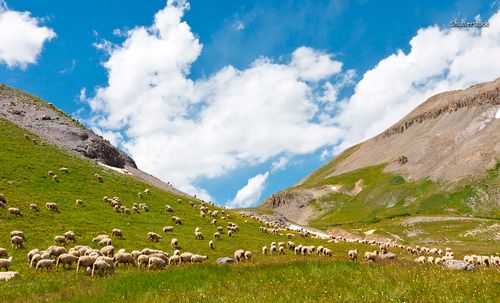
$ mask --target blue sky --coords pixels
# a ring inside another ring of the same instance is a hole
[[[124,61],[103,66],[113,55],[112,50],[99,49],[96,45],[106,41],[117,49],[125,49],[123,42],[131,36],[112,34],[118,28],[123,33],[138,26],[151,27],[154,15],[167,6],[164,0],[136,1],[46,1],[10,0],[5,2],[10,11],[31,13],[41,26],[52,29],[56,36],[44,43],[35,63],[15,66],[0,63],[0,82],[29,92],[53,103],[68,113],[75,113],[92,127],[123,136],[117,142],[122,148],[131,149],[140,166],[176,184],[175,171],[185,166],[192,172],[178,179],[183,188],[209,195],[220,203],[238,200],[232,206],[254,205],[265,197],[296,182],[325,163],[338,151],[383,129],[399,119],[425,97],[445,89],[460,88],[478,81],[491,80],[499,75],[497,66],[493,66],[482,78],[466,79],[466,70],[458,70],[451,62],[461,62],[464,51],[444,52],[445,41],[465,39],[452,37],[448,22],[455,20],[472,20],[479,15],[486,21],[498,11],[498,2],[485,1],[368,1],[190,1],[190,9],[182,9],[181,22],[186,22],[201,48],[197,51],[194,45],[193,57],[181,62],[189,67],[190,72],[185,77],[197,87],[205,85],[219,87],[195,91],[195,96],[182,96],[188,99],[196,99],[189,107],[186,122],[196,122],[206,115],[205,109],[215,108],[227,93],[214,76],[229,66],[242,73],[255,71],[259,75],[281,68],[297,67],[298,49],[303,46],[312,51],[306,53],[315,59],[326,54],[331,68],[313,79],[300,74],[293,84],[307,86],[304,102],[308,106],[316,106],[319,112],[307,117],[307,126],[318,127],[318,132],[298,132],[297,137],[324,132],[324,136],[312,142],[298,140],[297,144],[310,146],[302,149],[291,146],[289,137],[280,150],[279,142],[267,153],[256,152],[254,147],[235,149],[233,144],[225,149],[202,145],[197,146],[214,154],[215,165],[219,162],[218,151],[225,159],[220,162],[224,169],[207,169],[197,174],[196,169],[213,159],[208,158],[195,164],[183,159],[178,163],[168,163],[159,171],[151,170],[164,162],[176,162],[171,156],[161,159],[161,149],[154,154],[144,154],[152,131],[150,125],[111,124],[108,119],[116,114],[105,106],[114,102],[110,94],[97,95],[96,88],[112,90],[107,78]],[[417,72],[407,80],[408,90],[386,97],[394,103],[373,100],[373,116],[361,130],[345,121],[354,119],[362,97],[370,94],[367,71],[374,70],[373,75],[389,83],[386,77],[391,66],[402,66],[409,61],[413,64],[428,64],[426,55],[413,51],[410,42],[414,37],[417,43],[427,43],[438,50],[436,65],[446,64],[438,70]],[[320,101],[328,82],[336,88],[336,96],[327,102]],[[167,146],[174,133],[156,130],[155,135]],[[467,35],[479,41],[484,38],[478,36],[482,29],[469,29]],[[230,83],[236,85],[256,79],[241,75],[241,79]],[[386,117],[376,113],[390,107],[394,113]],[[261,131],[273,131],[273,125],[265,121]],[[284,167],[279,170],[270,168],[282,158]],[[274,64],[255,62],[259,58],[265,58]],[[79,100],[82,88],[86,89],[85,100]],[[496,45],[485,50],[496,54]],[[336,69],[334,62],[342,63],[341,71]],[[260,98],[256,92],[248,92],[252,98]],[[85,103],[93,99],[97,100],[93,107]],[[158,157],[157,161],[146,163],[152,156]],[[414,83],[425,83],[415,91]],[[274,101],[269,93],[262,99]],[[256,139],[259,144],[267,145],[267,141]],[[186,152],[180,149],[165,155]],[[269,146],[277,140],[269,136]],[[321,113],[328,111],[328,118],[321,117]],[[213,110],[211,119],[218,119]],[[418,29],[430,29],[421,34]],[[160,51],[158,60],[163,63]]]

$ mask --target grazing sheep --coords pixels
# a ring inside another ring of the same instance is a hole
[[[234,254],[234,258],[237,262],[241,262],[241,261],[245,260],[245,251],[241,249],[237,250],[236,250]]]
[[[22,237],[18,236],[15,236],[11,238],[12,249],[13,248],[23,248],[24,246],[24,239]]]
[[[201,231],[195,231],[195,239],[199,240],[203,240],[204,239],[203,235]]]
[[[222,226],[218,226],[220,227],[217,227],[217,231],[220,233],[224,233],[222,232],[224,231]]]
[[[94,176],[98,182],[103,182],[103,180],[102,176],[96,173],[95,175],[94,173]]]
[[[276,247],[275,243],[272,243],[270,247],[270,254],[274,255],[277,251],[277,245]]]
[[[37,248],[30,250],[27,254],[28,261],[31,262],[31,260],[34,255],[39,253],[40,252],[39,249],[35,249]],[[0,253],[0,257],[4,257],[1,255]]]
[[[116,229],[116,228],[112,230],[112,237],[123,238],[123,233],[121,229]]]
[[[58,184],[59,180],[58,174],[57,176],[56,174],[52,176],[52,179],[56,182],[57,182]]]
[[[262,249],[262,254],[265,255],[267,254],[268,248],[267,246],[263,246]]]
[[[107,246],[112,245],[112,239],[110,238],[105,238],[101,240],[97,243],[100,246]]]
[[[415,259],[414,260],[415,263],[421,264],[425,264],[426,257],[425,256],[421,256]]]
[[[112,257],[114,254],[114,247],[111,245],[107,245],[109,246],[106,246],[100,249],[100,252],[103,253],[101,254],[105,256]]]
[[[135,259],[133,257],[130,253],[117,253],[113,258],[113,259],[117,268],[119,264],[130,264],[134,266],[136,265]]]
[[[47,270],[52,269],[53,263],[54,265],[54,260],[46,259],[42,259],[37,262],[35,269],[37,272],[40,269],[46,268]]]
[[[148,232],[147,235],[147,239],[153,242],[159,242],[161,238],[163,237],[158,234],[154,232]]]
[[[38,261],[42,259],[41,254],[37,253],[33,255],[30,261],[30,268],[34,268],[32,267],[36,266],[36,264]]]
[[[214,234],[214,238],[217,239],[219,239],[219,241],[221,237],[219,232],[215,232]]]
[[[56,258],[60,255],[68,252],[64,247],[58,246],[50,246],[46,251],[49,257],[56,257]]]
[[[373,252],[365,252],[365,260],[367,261],[371,261],[375,262],[377,257],[378,257],[379,253],[379,251],[377,250]]]
[[[330,257],[332,257],[333,253],[331,249],[327,248],[324,248],[323,251],[323,256]]]
[[[58,268],[61,263],[63,266],[64,269],[65,267],[65,265],[69,265],[69,268],[75,262],[77,262],[79,258],[71,254],[65,253],[58,256],[56,264],[56,268]]]
[[[193,254],[195,255],[191,256],[191,263],[201,263],[206,260],[208,260],[208,256],[202,255]]]
[[[176,249],[176,251],[175,249],[173,254],[175,255],[179,255],[180,257],[180,250]]]
[[[3,268],[5,268],[6,271],[9,271],[9,267],[11,266],[13,257],[11,255],[9,258],[5,259],[0,259],[0,271]]]
[[[170,226],[167,226],[163,227],[163,232],[168,233],[166,232],[170,232],[173,233],[174,229],[174,227]]]
[[[16,231],[11,231],[10,234],[10,238],[13,238],[15,236],[21,237],[24,241],[26,239],[24,233],[21,231],[20,231],[14,230]]]
[[[177,238],[172,238],[170,244],[173,249],[177,249],[178,247],[178,242]]]
[[[12,208],[8,208],[8,211],[9,215],[22,216],[22,213],[19,208],[14,208],[10,207]]]
[[[176,264],[180,264],[181,262],[181,256],[179,255],[175,255],[175,254],[169,258],[169,265]]]
[[[173,222],[178,225],[182,225],[182,222],[180,218],[176,216],[172,216],[171,218],[172,222]]]
[[[80,199],[76,199],[75,205],[78,206],[80,206],[85,205],[85,201],[84,201]]]
[[[64,173],[68,173],[69,171],[69,169],[65,167],[62,167],[58,170]]]
[[[66,241],[70,241],[75,242],[76,240],[76,236],[75,232],[70,230],[71,231],[68,231],[64,233],[64,237],[66,238]]]
[[[92,270],[91,277],[92,275],[93,277],[96,272],[100,274],[100,275],[104,275],[106,272],[111,270],[111,266],[106,260],[100,259],[98,260],[96,260],[92,266]]]
[[[47,202],[46,204],[46,208],[50,211],[57,212],[59,212],[58,204],[56,203],[51,202]]]
[[[191,260],[191,256],[192,258],[193,254],[189,252],[185,252],[180,255],[180,257],[182,262],[190,262]]]
[[[54,239],[55,244],[60,244],[65,245],[67,242],[66,238],[63,236],[57,235],[59,236],[55,236]]]
[[[217,220],[215,219],[214,218],[211,222],[212,225],[217,225]]]
[[[150,189],[146,188],[146,190],[145,188],[143,192],[147,195],[149,195],[150,191]]]
[[[209,242],[209,247],[212,249],[214,249],[214,242],[215,241],[211,240]]]
[[[143,264],[145,268],[146,266],[147,268],[149,261],[149,255],[139,255],[137,258],[137,264],[138,268],[141,268]]]
[[[174,211],[172,207],[173,206],[167,205],[165,205],[165,211],[168,212],[173,212]]]
[[[123,213],[128,215],[132,214],[131,213],[130,209],[125,207],[123,210]]]
[[[104,239],[109,238],[110,238],[109,236],[104,234],[101,234],[92,239],[92,243],[93,242],[97,243]]]
[[[443,262],[442,258],[438,257],[437,256],[434,260],[434,264],[439,265],[441,265]]]
[[[33,211],[38,212],[39,210],[39,208],[37,204],[30,204],[30,211]]]
[[[434,264],[434,257],[432,256],[428,256],[427,259],[427,263]]]
[[[143,195],[142,197],[142,192],[138,192],[138,198],[141,199],[142,199]]]
[[[252,253],[249,251],[245,251],[244,256],[246,260],[251,260],[252,258]]]
[[[233,231],[232,230],[228,230],[227,234],[229,238],[230,237],[231,237],[233,233]]]
[[[283,246],[279,246],[278,251],[279,251],[279,255],[284,255],[285,253],[285,247]]]
[[[55,173],[51,170],[49,170],[47,174],[49,178],[50,177],[51,177],[55,175]]]
[[[355,261],[357,261],[358,257],[358,250],[356,249],[352,250],[349,250],[348,255],[349,259]]]

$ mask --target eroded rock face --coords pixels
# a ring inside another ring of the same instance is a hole
[[[0,115],[14,123],[36,134],[44,140],[71,151],[76,152],[86,157],[97,160],[107,165],[123,169],[126,165],[137,169],[137,167],[134,160],[122,151],[115,147],[108,141],[96,134],[92,131],[83,127],[79,122],[62,112],[51,104],[31,95],[4,85],[0,85]]]
[[[292,204],[297,207],[301,208],[307,206],[313,197],[312,193],[304,191],[297,190],[295,191],[291,191],[279,192],[272,195],[266,199],[263,203],[263,207],[273,208],[277,208],[281,206]]]

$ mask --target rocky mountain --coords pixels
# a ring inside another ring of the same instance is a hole
[[[110,142],[91,130],[86,128],[79,122],[56,107],[54,105],[28,93],[0,84],[0,115],[15,124],[29,131],[34,133],[45,140],[66,150],[97,162],[110,168],[133,176],[137,179],[154,185],[165,190],[179,194],[184,194],[167,183],[166,183],[138,169],[134,160],[124,152],[113,146]]]
[[[500,79],[472,86],[466,89],[441,93],[428,99],[399,121],[382,133],[344,151],[330,162],[288,189],[267,198],[261,205],[272,209],[299,223],[310,223],[325,227],[330,225],[367,220],[380,220],[386,217],[401,215],[413,215],[418,213],[455,214],[498,216],[500,207],[498,168],[500,160]],[[449,195],[457,194],[455,206],[448,205]]]

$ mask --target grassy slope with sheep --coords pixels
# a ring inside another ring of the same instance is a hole
[[[11,270],[20,272],[20,276],[8,282],[0,282],[0,302],[72,301],[76,302],[131,301],[165,302],[174,300],[180,302],[196,301],[219,302],[270,301],[285,302],[300,300],[317,302],[348,301],[414,301],[493,302],[499,296],[500,282],[498,268],[482,269],[467,273],[457,272],[430,265],[420,266],[412,264],[412,257],[395,249],[400,259],[397,263],[368,264],[347,261],[346,251],[357,247],[361,254],[374,248],[351,243],[330,244],[318,239],[294,238],[295,243],[325,245],[335,252],[332,258],[316,256],[296,256],[289,252],[284,256],[261,256],[261,247],[273,241],[286,241],[285,237],[261,233],[258,228],[260,224],[232,213],[231,220],[240,226],[240,232],[230,238],[224,236],[215,242],[215,250],[209,249],[208,244],[215,229],[208,218],[200,218],[198,210],[191,208],[184,196],[182,204],[177,202],[178,196],[160,190],[113,171],[107,170],[88,160],[69,154],[54,146],[49,145],[41,146],[39,137],[37,146],[23,138],[25,131],[0,118],[0,191],[8,200],[8,207],[19,207],[23,212],[23,217],[10,217],[5,209],[0,209],[0,247],[5,247],[14,258]],[[112,240],[116,249],[124,248],[128,251],[148,247],[161,249],[173,253],[168,243],[172,236],[161,233],[162,226],[171,225],[171,214],[183,219],[183,226],[175,226],[174,236],[178,238],[183,251],[208,255],[210,259],[202,265],[183,265],[153,272],[135,268],[119,269],[110,277],[89,277],[81,273],[76,276],[74,270],[53,270],[49,272],[36,272],[27,265],[26,254],[30,248],[44,249],[53,244],[53,237],[73,229],[77,236],[77,244],[97,246],[90,240],[98,234],[110,234],[113,228],[123,229],[124,238]],[[102,196],[119,196],[128,208],[135,202],[146,202],[151,212],[127,215],[117,213],[102,200]],[[215,265],[216,257],[231,256],[238,247],[253,251],[254,259],[249,262],[225,266]],[[8,233],[13,230],[23,230],[27,237],[24,249],[12,250]],[[160,243],[151,243],[145,237],[150,230],[164,235]],[[48,200],[59,204],[60,213],[49,212],[43,207]],[[199,225],[206,240],[195,240],[193,231]],[[59,174],[59,182],[55,182],[46,175],[50,169]],[[41,212],[29,212],[30,203],[38,203]],[[148,187],[152,191],[139,200],[137,193]],[[172,205],[175,213],[166,213],[162,207],[166,204]],[[75,199],[86,200],[85,206],[75,206]],[[96,181],[94,173],[99,173],[105,180],[101,183]],[[60,167],[69,167],[69,173],[58,172]]]

